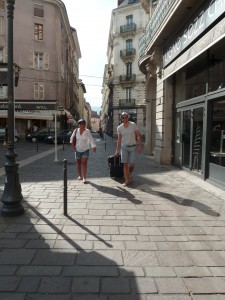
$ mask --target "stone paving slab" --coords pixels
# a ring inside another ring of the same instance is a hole
[[[97,138],[97,153],[90,156],[88,171],[88,183],[84,184],[76,180],[77,175],[73,155],[69,144],[58,148],[58,162],[54,162],[54,146],[40,144],[38,154],[34,145],[24,143],[19,145],[18,158],[22,165],[19,169],[25,215],[11,218],[0,217],[0,300],[142,300],[225,300],[225,192],[182,171],[173,167],[160,166],[150,157],[139,155],[132,184],[126,188],[121,185],[122,181],[109,178],[109,171],[106,158],[115,152],[115,142],[108,138],[106,150],[104,142]],[[64,197],[63,162],[67,158],[68,216],[64,216],[63,205]],[[0,170],[0,195],[4,189],[4,170]]]

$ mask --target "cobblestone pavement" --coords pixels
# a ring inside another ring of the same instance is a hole
[[[72,151],[70,145],[58,146],[57,156],[52,145],[39,144],[38,152],[35,144],[20,142],[17,146],[19,169],[25,212],[22,216],[8,218],[0,217],[0,300],[188,300],[225,300],[225,191],[215,187],[177,168],[160,166],[152,158],[142,154],[138,156],[133,183],[128,187],[123,187],[122,182],[109,178],[109,171],[106,158],[115,152],[115,141],[108,137],[105,142],[97,138],[97,154],[91,154],[88,164],[88,184],[76,180],[77,175]],[[68,216],[63,215],[64,185],[63,159],[67,159],[67,176]],[[3,167],[0,171],[0,195],[4,189],[5,174]],[[2,149],[0,161],[2,167],[4,162],[4,152]]]

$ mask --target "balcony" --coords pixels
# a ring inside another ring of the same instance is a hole
[[[124,35],[124,34],[127,35],[125,34],[135,33],[136,31],[136,25],[135,23],[131,23],[129,24],[125,24],[127,25],[120,26],[120,33]]]
[[[145,54],[145,50],[148,45],[159,28],[164,21],[165,23],[165,18],[168,13],[176,0],[159,0],[159,1],[155,10],[149,22],[146,27],[146,33],[142,37],[139,43],[139,57],[143,56]]]
[[[120,75],[119,80],[121,84],[132,83],[136,81],[136,74],[131,74],[129,75]]]
[[[128,49],[120,50],[120,56],[124,62],[125,61],[130,60],[134,60],[136,54],[136,50],[135,48],[132,48]]]
[[[120,99],[119,102],[119,106],[122,107],[127,107],[125,108],[130,107],[135,107],[135,99],[131,98],[132,99]]]

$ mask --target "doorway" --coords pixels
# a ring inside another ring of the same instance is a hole
[[[197,173],[202,174],[202,168],[203,170],[202,161],[203,125],[204,107],[194,107],[196,108],[191,108],[177,112],[176,125],[176,141],[175,160],[176,164],[179,162],[181,166]],[[181,137],[179,140],[179,133],[180,132]]]

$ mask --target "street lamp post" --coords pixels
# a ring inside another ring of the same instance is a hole
[[[8,71],[7,75],[8,95],[8,145],[6,155],[5,170],[6,174],[6,178],[4,190],[1,201],[3,202],[1,213],[2,215],[7,217],[16,216],[24,213],[24,209],[21,203],[22,199],[23,199],[20,182],[19,181],[18,168],[19,164],[15,160],[17,155],[15,151],[15,143],[14,139],[15,127],[14,114],[15,116],[14,101],[14,74],[13,51],[13,28],[14,8],[15,0],[6,0],[7,2],[8,31]]]

